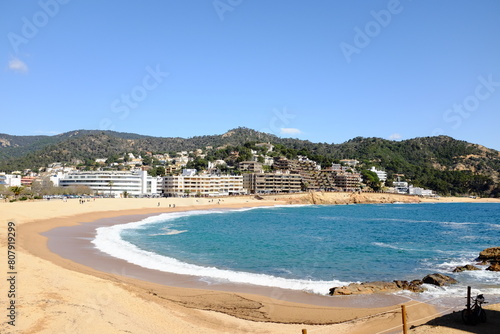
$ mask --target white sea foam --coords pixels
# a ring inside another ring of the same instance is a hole
[[[164,228],[166,229],[163,229],[164,232],[162,233],[152,234],[149,236],[154,236],[167,235],[165,236],[171,235],[175,235],[183,233],[188,232],[188,230],[179,230]]]
[[[375,246],[383,248],[387,248],[401,251],[414,252],[425,252],[426,250],[424,249],[420,249],[406,248],[394,245],[395,244],[391,244],[380,242],[372,242],[371,244]]]
[[[477,225],[480,223],[468,222],[440,222],[440,224],[447,226],[448,226],[451,228],[458,229],[462,229],[466,228],[471,225]]]
[[[148,251],[139,248],[121,238],[121,232],[128,229],[134,229],[143,228],[143,225],[172,220],[183,216],[218,213],[228,211],[213,210],[208,211],[199,211],[183,212],[162,214],[158,216],[149,217],[141,221],[106,227],[101,227],[97,229],[96,237],[92,242],[100,251],[117,258],[122,259],[130,263],[151,269],[179,274],[198,276],[205,281],[216,281],[258,285],[305,291],[321,294],[326,294],[331,287],[345,285],[349,283],[336,280],[326,281],[318,281],[299,279],[287,279],[270,275],[227,270],[214,267],[207,267],[186,263],[170,257],[164,256]]]
[[[397,246],[381,242],[373,242],[372,245],[377,246],[383,248],[388,248],[398,250],[406,250],[400,247],[397,247]]]

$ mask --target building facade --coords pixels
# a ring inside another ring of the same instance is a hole
[[[74,186],[87,186],[94,191],[95,194],[109,195],[115,197],[123,196],[125,192],[130,195],[136,196],[149,195],[157,195],[157,179],[147,175],[147,171],[76,171],[63,175],[59,181],[59,185],[63,187]]]
[[[0,173],[0,185],[7,187],[21,186],[21,175],[17,174],[12,174]]]
[[[188,176],[179,175],[175,176],[167,176],[163,177],[162,189],[160,191],[164,196],[173,197],[188,197],[199,196],[203,197],[224,196],[245,194],[246,192],[243,188],[243,177],[238,175],[192,175]]]
[[[362,180],[361,174],[357,173],[339,173],[334,176],[336,186],[342,190],[347,191],[355,191],[360,189],[360,185]]]
[[[248,192],[253,194],[276,193],[292,193],[301,191],[302,178],[299,174],[267,173],[249,173],[247,174],[243,174],[243,186]]]
[[[263,172],[263,168],[262,163],[261,163],[254,161],[243,161],[239,163],[238,166],[241,171],[246,171],[258,173],[262,173]]]
[[[387,179],[387,172],[379,170],[377,170],[373,165],[370,170],[370,171],[376,173],[380,181],[385,182]]]

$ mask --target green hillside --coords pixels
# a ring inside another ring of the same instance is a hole
[[[0,134],[0,171],[10,172],[14,170],[35,169],[54,162],[71,164],[90,163],[99,158],[122,156],[128,152],[142,153],[146,152],[159,153],[196,150],[212,146],[214,150],[207,152],[209,157],[226,158],[229,150],[216,151],[217,147],[230,146],[232,150],[248,151],[248,147],[257,142],[270,142],[276,146],[274,155],[282,155],[293,159],[298,155],[304,155],[326,167],[333,162],[337,162],[341,159],[358,159],[361,163],[360,168],[368,169],[372,166],[386,170],[390,178],[395,174],[404,174],[406,179],[415,185],[433,189],[442,194],[460,195],[465,194],[474,194],[490,196],[499,196],[500,166],[500,152],[474,144],[444,136],[418,138],[401,141],[392,141],[379,138],[367,138],[357,137],[342,144],[313,143],[309,141],[287,138],[283,138],[246,128],[238,128],[221,135],[198,136],[189,138],[155,137],[120,132],[79,130],[55,136],[12,136]]]

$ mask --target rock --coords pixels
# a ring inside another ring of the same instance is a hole
[[[374,282],[352,283],[347,286],[339,287],[335,287],[330,289],[330,295],[340,295],[363,294],[382,293],[391,292],[395,292],[400,290],[397,285],[393,282],[388,282],[376,281]]]
[[[399,281],[387,282],[381,281],[358,283],[352,283],[347,286],[338,287],[334,287],[330,289],[330,295],[346,295],[361,294],[384,293],[389,293],[396,292],[402,290],[407,290],[415,292],[422,292],[425,290],[421,287],[422,281],[416,280],[411,282],[405,281]]]
[[[422,279],[423,283],[431,284],[439,286],[443,286],[445,285],[458,283],[456,280],[451,277],[442,274],[437,273],[428,275]]]
[[[500,263],[498,262],[492,264],[485,270],[492,271],[500,271]]]
[[[452,271],[455,272],[461,272],[465,271],[482,270],[472,265],[464,265],[466,266],[461,266],[457,267]]]
[[[491,247],[493,248],[488,248],[480,252],[478,259],[480,261],[496,262],[500,262],[500,247]]]
[[[406,281],[394,281],[394,284],[395,282],[397,286],[403,290],[408,290],[414,292],[424,292],[425,290],[421,285],[424,283],[420,280],[414,280],[410,282]]]

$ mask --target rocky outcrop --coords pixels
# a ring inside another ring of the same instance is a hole
[[[335,287],[330,289],[330,295],[344,295],[361,294],[384,293],[389,293],[396,292],[402,290],[408,290],[416,292],[422,292],[425,290],[421,287],[422,281],[414,281],[410,282],[406,281],[396,281],[390,282],[378,281],[373,282],[352,283],[347,286],[339,287]]]
[[[441,286],[458,283],[457,281],[451,277],[437,273],[435,274],[428,275],[421,280],[403,281],[398,280],[391,282],[378,281],[372,282],[356,283],[352,283],[346,286],[331,288],[329,294],[332,295],[348,295],[361,294],[384,293],[391,293],[403,290],[406,290],[414,292],[422,292],[426,290],[421,285],[425,283]]]
[[[500,247],[491,247],[493,248],[488,248],[480,252],[480,254],[477,260],[482,262],[484,264],[490,264],[488,268],[485,270],[499,272],[500,270]]]
[[[492,263],[500,263],[500,247],[491,247],[493,248],[488,248],[480,252],[478,259],[480,261]]]
[[[436,274],[431,274],[424,277],[422,280],[424,283],[429,284],[440,286],[444,286],[446,285],[459,283],[456,280],[449,276],[443,275],[444,274],[434,273]]]
[[[385,193],[345,192],[323,192],[310,192],[306,194],[284,195],[272,196],[284,200],[285,200],[290,204],[324,204],[328,205],[335,204],[371,204],[394,203],[419,203],[421,199],[417,196],[412,196],[406,195]]]
[[[499,272],[500,270],[500,263],[498,262],[492,264],[487,268],[485,269],[489,271],[494,271]]]
[[[481,269],[475,266],[469,264],[467,265],[457,267],[452,271],[454,272],[459,272],[468,271],[481,270]]]

